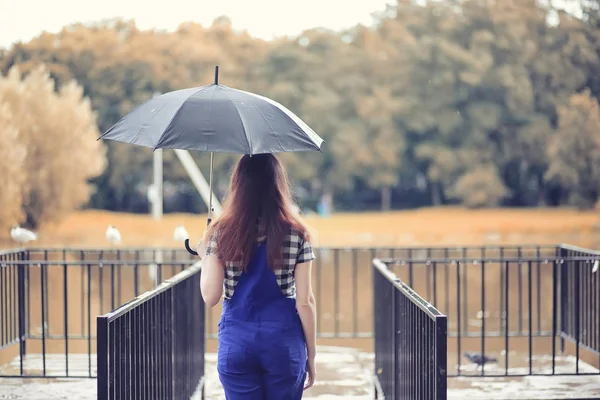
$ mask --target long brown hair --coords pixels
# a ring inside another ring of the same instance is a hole
[[[252,156],[244,155],[238,162],[231,177],[229,191],[223,206],[221,215],[209,228],[207,235],[216,237],[219,258],[224,262],[233,262],[240,265],[245,270],[256,248],[258,221],[264,226],[267,246],[268,263],[271,268],[278,268],[282,266],[284,241],[292,228],[298,231],[305,240],[309,240],[308,230],[292,209],[292,198],[285,169],[276,157],[271,154],[260,154]]]

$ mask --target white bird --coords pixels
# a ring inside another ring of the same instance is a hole
[[[488,318],[490,314],[489,311],[485,311],[479,310],[476,315],[476,318],[481,320],[482,319],[486,319]]]
[[[11,229],[11,238],[16,241],[22,244],[26,243],[30,241],[34,241],[37,240],[37,234],[33,232],[26,229],[22,228],[17,225]]]
[[[174,232],[173,239],[178,242],[183,242],[187,239],[189,239],[189,235],[187,231],[184,227],[183,225],[179,225],[175,228]]]
[[[597,272],[599,268],[600,260],[596,260],[593,265],[592,273],[596,273]]]
[[[150,263],[148,266],[148,271],[149,277],[153,284],[153,287],[156,287],[158,284],[158,265],[155,263]]]
[[[111,225],[109,225],[106,231],[106,237],[109,242],[113,245],[118,245],[121,241],[121,235],[118,229]]]

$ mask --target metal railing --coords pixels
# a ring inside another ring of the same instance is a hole
[[[68,319],[68,336],[73,339],[85,340],[90,336],[87,321],[90,316],[87,309],[87,267],[90,266],[90,282],[93,289],[90,300],[92,339],[95,327],[95,316],[112,310],[190,265],[196,259],[183,249],[134,248],[130,249],[98,249],[88,248],[42,249],[35,248],[26,250],[27,256],[32,262],[25,270],[25,303],[32,303],[25,308],[26,336],[38,340],[64,338],[62,324]],[[370,268],[363,268],[375,258],[388,258],[418,263],[431,258],[473,258],[485,255],[499,257],[502,253],[508,257],[554,254],[555,247],[526,245],[522,246],[492,247],[383,248],[315,248],[317,258],[314,264],[313,282],[318,310],[318,337],[323,338],[372,338],[372,309],[373,295],[370,284],[372,277]],[[222,309],[218,306],[207,311],[207,334],[209,338],[217,338],[217,320]],[[68,293],[62,293],[65,262],[67,266]],[[418,292],[426,298],[431,298],[433,284]],[[43,284],[44,322],[41,317],[42,289]],[[402,278],[412,287],[412,274]],[[431,283],[433,269],[425,271]],[[470,288],[468,279],[464,285],[468,296]],[[67,312],[64,306],[65,302],[69,304]]]
[[[564,244],[559,247],[559,254],[563,262],[560,269],[561,290],[559,299],[560,319],[561,352],[568,352],[565,341],[572,343],[576,347],[572,350],[575,354],[576,362],[576,373],[579,373],[579,361],[582,356],[582,351],[587,353],[587,360],[595,358],[600,369],[600,267],[600,252]]]
[[[190,255],[184,250],[158,249],[134,249],[114,250],[92,249],[17,249],[0,253],[0,377],[20,376],[35,377],[96,377],[95,341],[96,337],[96,317],[120,306],[142,293],[155,287],[157,283],[176,274],[192,264]]]
[[[27,250],[17,249],[10,251],[0,251],[0,353],[4,351],[9,352],[13,346],[19,345],[18,354],[21,359],[26,352],[25,343],[25,331],[24,322],[25,298],[23,266],[19,263],[27,260]],[[23,374],[23,367],[21,363],[20,369],[20,373]]]
[[[136,398],[169,399],[188,399],[197,392],[202,397],[203,388],[205,343],[204,338],[204,305],[199,288],[200,284],[201,267],[198,263],[130,302],[107,314],[97,317],[97,348],[98,366],[97,383],[99,400],[111,400]]]
[[[492,256],[503,254],[507,257],[545,255],[555,255],[556,246],[523,245],[502,247],[492,246],[466,247],[462,246],[421,248],[361,247],[333,248],[322,247],[314,249],[316,256],[313,266],[313,285],[318,313],[317,318],[317,334],[319,338],[328,339],[347,338],[368,339],[373,337],[373,322],[372,308],[373,300],[371,268],[365,268],[374,258],[401,260],[407,264],[413,261],[417,264],[431,258],[475,258],[485,254]],[[207,339],[217,339],[217,324],[221,311],[221,306],[219,305],[207,311]],[[432,292],[432,285],[418,292],[429,299]],[[412,285],[414,276],[402,278],[408,285]],[[430,269],[424,272],[431,278],[432,270]]]
[[[446,371],[447,341],[447,317],[441,313],[393,274],[384,263],[377,259],[373,261],[374,321],[375,361],[375,390],[377,399],[445,400],[447,383]]]
[[[597,372],[582,364],[583,369],[572,363],[577,357],[596,368],[599,364],[599,311],[600,273],[591,274],[595,252],[570,247],[572,253],[565,253],[567,246],[526,246],[497,247],[371,248],[317,248],[313,279],[318,312],[318,337],[323,338],[373,338],[373,268],[365,268],[376,258],[389,261],[389,268],[404,282],[448,317],[448,375],[491,376],[542,374],[576,374]],[[4,256],[4,266],[0,273],[0,305],[0,376],[95,376],[95,317],[119,306],[187,267],[193,258],[185,250],[159,249],[17,249],[10,260]],[[207,310],[207,338],[216,338],[220,306]],[[496,363],[477,364],[466,358],[465,351],[496,359]],[[13,369],[3,368],[8,356],[12,360]],[[574,257],[573,250],[584,251],[580,258]],[[25,353],[28,361],[21,366]]]
[[[448,376],[488,376],[569,375],[599,374],[600,358],[596,347],[600,340],[598,287],[599,277],[591,272],[595,261],[600,259],[600,254],[592,251],[568,252],[561,246],[552,248],[538,248],[526,252],[521,249],[508,251],[504,249],[456,252],[451,256],[428,249],[423,252],[433,257],[422,259],[399,258],[384,260],[395,274],[448,317]],[[565,339],[575,344],[571,352],[565,351]]]

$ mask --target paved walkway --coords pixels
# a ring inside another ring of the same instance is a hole
[[[373,398],[370,376],[372,368],[373,356],[354,349],[341,347],[318,347],[317,361],[318,379],[314,386],[305,393],[304,400],[339,400],[343,399],[352,400],[369,400]],[[96,400],[96,379],[68,379],[0,378],[0,400],[65,400],[69,399],[86,400]],[[206,385],[205,392],[207,400],[220,400],[224,398],[216,371],[216,354],[209,352],[206,356]],[[83,374],[87,372],[87,356],[80,357],[74,356],[70,357],[69,363],[71,371],[81,369]],[[61,369],[59,363],[62,357],[55,357],[49,356],[47,363],[51,367],[49,373],[57,372]],[[36,357],[27,356],[32,363],[38,364]]]
[[[372,384],[370,379],[372,368],[373,356],[354,349],[341,347],[327,347],[319,346],[317,350],[316,364],[318,376],[314,386],[305,392],[303,399],[310,400],[344,399],[351,400],[373,400]],[[225,400],[219,381],[216,370],[216,354],[207,354],[206,376],[207,382],[205,394],[207,400]]]
[[[531,400],[538,399],[543,400],[582,399],[600,399],[600,376],[526,376],[528,377],[502,378],[452,378],[448,380],[448,400]]]
[[[586,376],[537,376],[518,378],[473,378],[465,377],[448,379],[448,400],[499,400],[591,398],[600,398],[600,376],[596,375]],[[322,346],[318,348],[317,365],[319,375],[314,387],[305,392],[304,400],[371,400],[373,396],[370,378],[373,368],[373,356],[351,348]],[[0,400],[96,400],[96,379],[40,379],[0,378]],[[210,352],[206,357],[206,385],[205,392],[207,400],[224,400],[216,371],[216,354]],[[79,357],[73,355],[69,362],[70,367],[87,372],[87,356]],[[60,357],[48,357],[49,373],[57,373],[61,370]],[[574,370],[574,358],[570,356],[557,358],[564,369]],[[580,372],[598,372],[594,368],[580,361]],[[491,373],[501,373],[503,369],[497,366],[490,366],[485,368]],[[474,366],[466,365],[463,372],[467,374],[477,372]],[[38,361],[33,357],[28,360],[36,365]],[[510,373],[517,373],[521,371],[514,369]]]
[[[592,375],[572,376],[566,375],[544,376],[537,376],[486,378],[468,377],[448,378],[448,400],[523,400],[542,399],[546,400],[559,399],[600,399],[600,375]],[[575,373],[576,358],[569,355],[565,356],[556,356],[556,374]],[[535,367],[534,373],[541,374],[551,374],[551,356],[533,356]],[[598,370],[580,359],[579,368],[580,373],[597,374]],[[504,373],[503,365],[491,364],[486,366],[486,373],[499,375]],[[475,365],[463,365],[462,372],[467,375],[479,373]],[[510,368],[509,374],[528,374],[528,368]]]

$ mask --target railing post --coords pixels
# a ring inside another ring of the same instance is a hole
[[[373,351],[375,355],[373,362],[373,391],[375,394],[374,399],[379,400],[379,390],[377,382],[379,379],[377,372],[378,364],[378,343],[377,339],[378,335],[377,318],[377,276],[378,272],[376,268],[371,268],[373,274],[371,280],[371,289],[373,292],[373,307],[372,311],[373,315]],[[370,263],[373,264],[373,258]]]
[[[557,334],[558,302],[558,267],[559,265],[555,260],[552,264],[552,375],[554,375],[556,371],[556,338]],[[505,352],[508,354],[508,351]]]
[[[436,385],[436,400],[445,400],[447,397],[447,316],[439,316],[435,318],[436,339],[436,367],[435,371],[436,375],[435,379]]]
[[[576,355],[575,366],[576,373],[578,376],[579,372],[580,348],[581,335],[580,324],[580,312],[581,314],[580,305],[580,268],[581,264],[580,261],[574,261],[574,271],[575,275],[574,280],[574,302],[575,300],[574,309],[575,318],[574,327],[574,332],[571,334],[574,335],[575,343],[575,351]]]
[[[108,345],[108,321],[106,317],[102,316],[97,316],[97,326],[97,400],[108,400],[108,387],[109,383],[108,368],[108,360],[109,356]]]
[[[564,260],[561,264],[559,260],[560,276],[560,352],[564,354],[565,348],[565,341],[564,337],[567,328],[566,324],[568,313],[567,307],[569,303],[568,298],[568,262]],[[558,250],[560,260],[566,259],[568,255],[568,250],[560,246]]]
[[[171,333],[171,379],[172,383],[171,388],[171,398],[174,399],[176,398],[176,371],[177,367],[176,362],[177,358],[175,353],[176,347],[176,339],[177,341],[175,324],[176,300],[175,298],[176,294],[176,289],[171,289],[170,304]]]
[[[20,365],[20,374],[24,375],[23,366],[23,361],[26,354],[26,314],[25,291],[25,269],[29,266],[19,262],[17,271],[18,275],[18,306],[19,304],[18,313],[18,331],[19,343]],[[19,259],[22,261],[28,261],[29,257],[28,250],[21,252]]]
[[[372,304],[373,326],[374,350],[374,362],[373,387],[375,395],[374,398],[379,400],[379,392],[377,383],[379,379],[378,374],[378,359],[379,355],[378,348],[378,337],[379,331],[378,327],[377,310],[377,293],[378,287],[377,283],[378,277],[378,269],[373,268],[372,282],[373,300]],[[373,259],[371,262],[373,263]]]
[[[205,368],[206,336],[206,326],[204,322],[206,313],[206,306],[199,290],[197,289],[200,285],[202,270],[200,270],[200,273],[193,287],[194,293],[196,293],[200,307],[200,313],[201,315],[197,317],[202,321],[202,325],[199,334],[202,345],[202,351],[199,357],[201,357],[200,362],[201,375],[203,381],[204,379],[205,373]],[[204,380],[201,387],[201,400],[204,400],[205,396],[205,387]]]
[[[392,295],[392,324],[393,328],[392,345],[393,364],[392,373],[392,394],[393,398],[398,398],[398,374],[399,370],[398,359],[398,352],[399,348],[398,343],[398,333],[400,329],[399,322],[399,318],[397,318],[398,305],[399,299],[399,293],[397,290],[393,290]],[[398,278],[395,282],[399,282]]]

